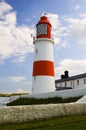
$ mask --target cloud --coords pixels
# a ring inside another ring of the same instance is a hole
[[[80,44],[85,46],[86,48],[86,18],[68,18],[67,21],[68,21],[70,25],[69,30],[69,32],[72,38],[78,43],[80,43]]]
[[[19,62],[23,61],[26,54],[32,52],[33,52],[33,46],[32,41],[31,34],[34,33],[34,29],[33,29],[29,27],[24,25],[22,26],[18,26],[17,24],[16,13],[10,5],[5,2],[0,2],[0,63],[4,60],[9,58],[10,57],[16,57],[16,61],[18,58],[18,60]],[[20,60],[19,59],[21,59],[21,57],[23,57],[22,60]]]
[[[1,3],[0,1],[0,17],[3,17],[4,14],[9,12],[9,11],[13,9],[10,5],[2,1]]]
[[[66,48],[70,47],[70,43],[71,39],[75,41],[75,42],[80,44],[84,47],[86,47],[86,15],[85,13],[81,14],[79,14],[77,18],[70,17],[66,16],[60,17],[58,16],[60,15],[54,14],[49,13],[48,16],[50,21],[52,25],[52,34],[54,38],[54,39],[57,49],[62,48]],[[78,5],[77,4],[76,9],[79,9],[80,7],[80,5]]]
[[[17,93],[28,93],[28,91],[26,91],[21,88],[20,87],[17,91]]]
[[[78,10],[80,7],[80,5],[76,5],[75,8],[75,10]]]
[[[65,70],[68,70],[70,75],[74,75],[82,73],[85,73],[86,71],[86,60],[75,60],[69,59],[66,59],[62,60],[59,64],[59,66],[55,68],[56,77],[58,77],[62,74],[63,74]]]
[[[26,80],[26,78],[21,76],[12,76],[8,78],[10,80],[14,82],[18,82]]]
[[[48,14],[47,15],[52,25],[52,35],[54,38],[55,44],[59,45],[56,47],[60,48],[69,47],[68,43],[67,42],[68,35],[67,28],[68,27],[63,26],[63,25],[59,16],[60,15],[50,13]]]
[[[25,60],[26,54],[27,54],[34,51],[33,46],[33,40],[31,36],[32,33],[33,35],[35,31],[34,30],[32,27],[29,27],[25,25],[19,26],[17,24],[17,20],[16,16],[17,12],[15,12],[11,6],[5,2],[0,2],[0,63],[1,65],[4,61],[5,60],[11,58],[11,61],[16,63],[19,62],[23,62]],[[67,40],[68,35],[67,30],[67,28],[63,26],[59,17],[59,15],[55,14],[53,14],[49,13],[48,16],[50,20],[53,27],[51,28],[53,29],[52,32],[54,39],[56,45],[58,45],[57,48],[64,48],[69,47]]]
[[[83,14],[79,14],[78,17],[79,18],[65,17],[64,16],[64,21],[65,21],[69,24],[67,28],[68,28],[69,37],[70,39],[73,38],[71,39],[76,41],[75,42],[80,44],[85,47],[86,47],[86,15],[84,12]]]
[[[78,15],[82,18],[85,18],[86,17],[86,13],[82,13]]]

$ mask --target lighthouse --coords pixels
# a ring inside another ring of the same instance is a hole
[[[51,31],[52,26],[47,17],[47,16],[43,15],[45,16],[41,16],[39,21],[38,22],[36,26],[36,37],[33,41],[35,53],[34,51],[34,55],[33,69],[32,80],[32,94],[37,94],[51,92],[55,91],[55,87],[54,72],[54,63],[53,52],[53,48],[54,42],[52,38]]]

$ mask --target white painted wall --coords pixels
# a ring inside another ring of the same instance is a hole
[[[71,81],[66,81],[59,83],[56,84],[57,87],[68,87],[77,88],[81,88],[86,87],[86,82],[84,85],[84,79],[86,79],[86,78],[79,78],[81,79],[69,80]],[[76,83],[79,81],[79,84]],[[72,82],[72,83],[71,84],[71,82]]]
[[[74,80],[75,89],[76,88],[78,88],[86,86],[86,84],[84,84],[84,78],[82,78],[80,79]],[[79,84],[77,86],[77,80],[79,80]]]
[[[49,39],[45,38],[41,39],[43,38],[39,39],[37,39],[34,44],[35,48],[34,46],[35,52],[34,57],[34,61],[38,61],[43,60],[53,61],[54,60],[53,55],[53,41]]]
[[[37,99],[42,98],[46,98],[57,97],[68,98],[73,97],[86,95],[86,88],[84,87],[80,88],[73,89],[58,91],[45,93],[37,94],[31,94],[23,96],[24,97],[28,97],[29,98],[33,97],[34,98],[39,98]]]
[[[52,92],[55,91],[55,81],[53,76],[35,76],[33,77],[32,86],[32,93],[34,94],[35,93],[36,94],[48,92]]]

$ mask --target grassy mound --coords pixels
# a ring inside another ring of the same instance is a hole
[[[42,104],[46,104],[55,103],[53,104],[58,103],[67,103],[74,102],[81,98],[82,97],[75,97],[63,99],[59,97],[55,97],[53,98],[40,99],[30,98],[20,98],[12,102],[8,103],[7,102],[7,106],[11,106],[24,105],[35,105]]]

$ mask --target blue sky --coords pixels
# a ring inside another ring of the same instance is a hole
[[[52,34],[54,38],[55,43],[54,46],[54,50],[55,72],[55,79],[58,79],[63,72],[64,74],[64,70],[68,70],[70,76],[86,72],[86,0],[40,0],[0,0],[0,92],[5,93],[17,92],[24,91],[31,91],[32,83],[32,68],[34,56],[34,48],[32,39],[31,34],[35,35],[35,26],[39,19],[42,14],[46,12],[46,14],[50,21],[52,25]]]

